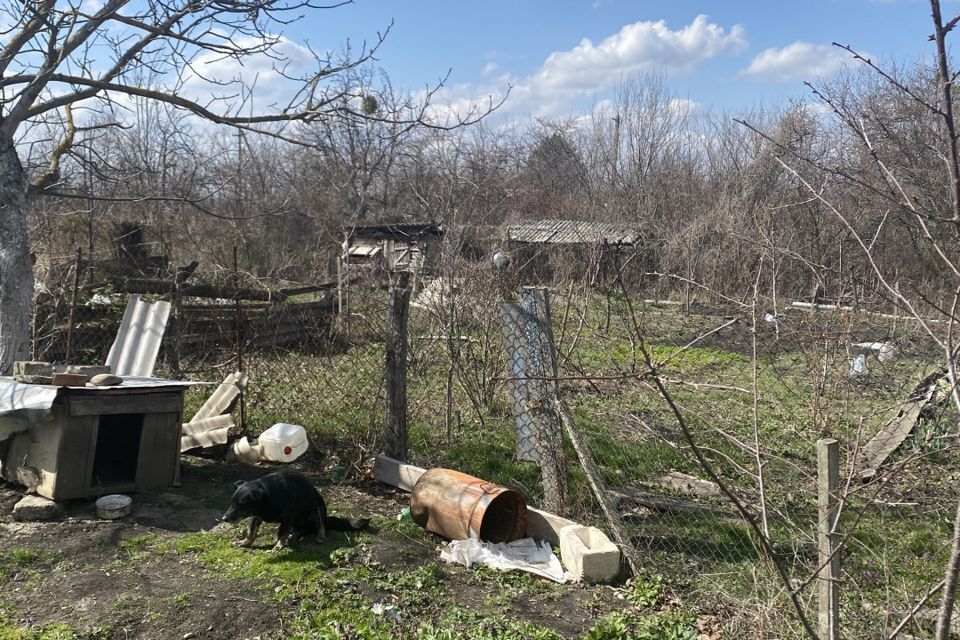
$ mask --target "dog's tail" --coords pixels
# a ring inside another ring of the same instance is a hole
[[[331,516],[326,519],[326,526],[331,529],[341,531],[359,530],[365,528],[369,525],[370,521],[369,519],[347,519]]]

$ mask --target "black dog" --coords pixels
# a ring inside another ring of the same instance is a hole
[[[279,550],[303,536],[315,534],[318,543],[326,538],[327,528],[344,531],[362,529],[370,523],[368,519],[345,519],[328,516],[324,499],[307,478],[298,473],[290,471],[278,471],[249,482],[238,481],[231,506],[221,519],[225,522],[235,522],[246,517],[250,517],[246,538],[234,544],[247,548],[254,542],[260,525],[263,521],[280,523],[277,542],[273,550]],[[291,533],[296,537],[290,540]]]

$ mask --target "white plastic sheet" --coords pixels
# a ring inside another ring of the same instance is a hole
[[[469,567],[477,563],[501,570],[520,570],[532,573],[560,583],[570,581],[571,577],[564,571],[560,561],[546,542],[541,543],[531,538],[526,538],[507,543],[491,543],[472,538],[453,541],[441,550],[441,559],[447,562],[459,564]]]
[[[868,368],[865,354],[857,354],[851,363],[849,375],[853,377],[865,375],[868,373]]]
[[[32,422],[40,422],[48,419],[53,404],[61,388],[58,386],[21,383],[10,377],[0,377],[0,416],[9,416],[28,420]],[[123,376],[122,387],[87,387],[88,392],[117,388],[127,389],[134,388],[182,387],[199,384],[191,381],[170,380],[141,376]]]

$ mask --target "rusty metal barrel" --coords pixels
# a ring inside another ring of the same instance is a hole
[[[494,542],[509,542],[525,536],[527,525],[527,509],[524,499],[518,492],[457,471],[443,468],[434,468],[425,472],[417,482],[411,495],[411,515],[414,522],[430,531],[453,540],[473,538]]]

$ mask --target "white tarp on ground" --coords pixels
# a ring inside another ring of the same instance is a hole
[[[541,543],[531,538],[525,538],[508,543],[491,543],[473,538],[451,542],[441,550],[441,559],[468,567],[478,563],[497,569],[506,571],[516,569],[532,573],[560,583],[570,581],[570,577],[564,570],[559,559],[553,552],[549,544],[545,542]]]

